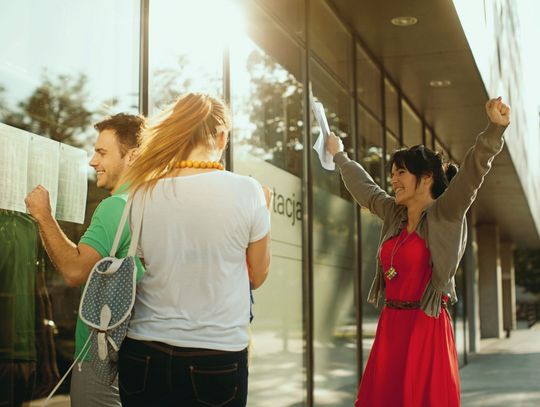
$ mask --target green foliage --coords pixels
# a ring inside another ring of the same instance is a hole
[[[84,74],[74,77],[67,75],[60,75],[53,80],[45,74],[41,83],[26,100],[19,102],[16,110],[11,110],[0,100],[0,120],[5,123],[60,142],[66,142],[73,145],[77,144],[74,136],[84,131],[91,125],[93,114],[86,106],[89,96],[87,90],[87,78]]]
[[[160,68],[154,70],[151,80],[152,85],[150,99],[152,105],[160,110],[166,109],[170,105],[175,102],[179,96],[188,92],[205,92],[215,96],[222,94],[222,79],[214,74],[203,66],[199,66],[191,61],[188,54],[182,54],[178,56],[176,65],[172,67]],[[204,88],[200,88],[201,84],[197,79],[203,79]]]
[[[523,287],[529,292],[535,294],[540,293],[540,249],[518,249],[514,251],[515,272],[516,284],[517,284]]]
[[[303,91],[301,83],[269,56],[258,50],[253,50],[245,63],[251,79],[251,97],[248,106],[250,122],[255,125],[249,141],[253,148],[252,155],[262,155],[264,159],[296,175],[300,175],[302,171],[303,127]]]

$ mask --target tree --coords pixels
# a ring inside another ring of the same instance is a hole
[[[540,249],[517,249],[514,253],[515,272],[516,284],[517,284],[525,288],[525,290],[536,295],[540,293]]]
[[[4,116],[8,111],[7,104],[5,100],[3,95],[5,91],[5,87],[1,85],[0,86],[0,118],[4,117]]]
[[[175,67],[159,68],[153,71],[152,78],[151,94],[150,96],[151,104],[159,109],[163,109],[172,103],[181,95],[188,92],[207,92],[213,95],[220,95],[222,91],[222,79],[218,76],[214,75],[212,71],[191,61],[187,54],[180,54],[177,59],[177,63]]]
[[[73,145],[79,144],[74,136],[85,131],[92,122],[93,113],[87,108],[86,103],[89,98],[86,88],[87,78],[83,73],[75,78],[69,75],[60,75],[53,80],[44,73],[42,82],[27,99],[18,103],[18,110],[12,111],[4,107],[0,112],[4,123],[47,137],[60,142],[66,142]]]
[[[246,64],[251,79],[251,89],[249,101],[245,101],[244,107],[249,111],[250,122],[254,124],[254,130],[250,136],[249,143],[252,147],[255,156],[257,151],[263,152],[263,158],[277,166],[297,175],[302,173],[303,126],[302,99],[303,93],[302,84],[269,56],[258,50],[253,50],[247,59]]]

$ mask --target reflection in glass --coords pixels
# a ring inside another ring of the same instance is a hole
[[[320,65],[312,61],[311,66],[313,93],[315,98],[321,101],[325,108],[327,119],[331,131],[341,138],[349,158],[354,159],[355,156],[352,139],[351,113],[352,103],[352,99],[343,88],[324,71]],[[314,164],[313,171],[314,185],[318,186],[346,199],[351,199],[350,195],[341,181],[340,175],[338,171],[328,171],[323,169],[319,162],[319,158],[314,151],[310,148]],[[321,131],[312,116],[312,122],[311,129],[312,139],[316,140]]]
[[[274,0],[270,1],[264,0],[257,0],[272,13],[276,15],[286,26],[288,31],[303,40],[305,39],[305,0]]]
[[[236,42],[230,52],[231,76],[231,104],[233,115],[233,130],[232,135],[234,172],[252,176],[264,185],[270,186],[274,193],[272,215],[272,264],[268,279],[262,287],[254,292],[255,304],[252,328],[253,346],[249,386],[249,405],[264,407],[283,406],[301,406],[305,400],[304,340],[302,318],[302,194],[303,104],[303,92],[300,73],[287,71],[283,65],[291,66],[290,61],[279,60],[248,38]],[[301,51],[287,43],[280,43],[281,47],[290,47],[289,58],[300,58]]]
[[[310,38],[313,50],[326,66],[330,68],[332,71],[346,87],[349,92],[352,88],[352,37],[345,27],[329,7],[324,0],[315,0],[310,2],[310,24],[311,36]]]
[[[225,35],[222,31],[223,24],[231,16],[221,7],[223,2],[212,2],[208,0],[191,1],[187,0],[161,0],[150,2],[149,43],[149,105],[150,115],[172,103],[180,95],[187,92],[204,92],[221,98],[223,94],[223,49],[226,44],[223,40]],[[229,23],[240,24],[238,20]]]
[[[450,308],[451,313],[454,324],[453,324],[456,347],[459,365],[462,366],[465,364],[465,357],[466,347],[465,349],[466,338],[464,302],[466,297],[465,292],[465,285],[464,272],[462,267],[459,267],[456,273],[455,279],[458,302]]]
[[[343,185],[338,171],[332,172],[322,169],[318,157],[312,150],[313,170],[313,242],[314,348],[314,381],[315,385],[314,394],[315,405],[349,406],[353,404],[357,385],[356,322],[354,292],[355,254],[354,244],[355,230],[355,205]],[[341,86],[320,68],[314,61],[311,68],[314,96],[320,100],[325,107],[331,130],[342,137],[346,151],[352,156],[351,113],[352,100]],[[312,133],[314,140],[318,135],[318,129],[312,122]]]
[[[360,157],[359,158],[362,165],[379,185],[382,185],[382,167],[383,163],[382,140],[383,133],[382,126],[366,109],[359,105],[358,108],[358,144]]]
[[[377,67],[367,54],[361,47],[357,45],[356,48],[357,74],[357,96],[361,103],[365,105],[379,121],[382,117],[381,106],[381,73]]]
[[[314,312],[314,401],[314,405],[349,406],[353,404],[358,381],[357,368],[356,322],[354,292],[354,266],[355,262],[354,233],[355,204],[321,188],[314,187],[313,194],[314,203],[313,234]]]
[[[362,292],[360,300],[362,301],[362,332],[363,370],[365,368],[375,337],[379,315],[381,310],[380,308],[376,308],[371,304],[367,303],[368,295],[375,273],[379,271],[376,266],[377,262],[378,246],[379,239],[382,226],[382,220],[369,212],[370,211],[362,207],[361,212],[361,233],[362,255],[361,280],[362,278]]]
[[[138,111],[139,45],[139,0],[102,0],[78,2],[58,0],[53,3],[21,0],[3,4],[0,18],[0,121],[64,143],[92,150],[96,134],[91,124],[108,114]],[[37,232],[30,233],[31,220],[25,215],[17,214],[11,219],[4,217],[0,222],[3,233],[8,233],[14,222],[19,224],[14,236],[0,236],[2,250],[11,250],[10,262],[16,266],[22,289],[6,294],[5,284],[0,289],[0,316],[10,315],[4,308],[14,304],[18,312],[24,309],[28,311],[18,322],[17,331],[6,329],[7,321],[0,330],[1,348],[6,349],[5,340],[11,341],[12,351],[24,341],[25,353],[13,354],[13,359],[32,359],[31,347],[35,347],[35,376],[28,375],[25,380],[31,385],[30,398],[43,397],[57,383],[58,373],[63,374],[73,360],[75,324],[81,289],[68,287],[36,244]],[[72,242],[78,242],[88,224],[96,205],[107,195],[90,182],[88,195],[85,226],[62,222],[61,227]],[[19,389],[10,385],[9,392],[0,387],[0,405],[4,401],[1,397]],[[33,250],[38,250],[38,262],[32,261],[31,268],[23,267],[23,263],[35,257]],[[69,391],[68,381],[57,392],[63,395]],[[16,275],[3,270],[0,275],[11,276]],[[5,377],[0,377],[0,386],[6,384]],[[33,274],[20,274],[22,270],[33,271]],[[65,401],[57,405],[69,405],[69,401]],[[16,343],[13,332],[18,332]],[[29,323],[35,323],[34,332]],[[55,402],[60,399],[66,396],[57,396]]]
[[[409,147],[423,143],[422,130],[422,124],[419,118],[409,105],[404,101],[402,102],[403,132],[403,144]]]
[[[435,137],[435,144],[434,142],[435,147],[435,151],[440,152],[446,159],[450,159],[450,155],[447,149],[440,143],[439,139]]]
[[[266,54],[252,42],[247,39],[244,47],[237,47],[231,51],[231,75],[232,99],[235,106],[234,117],[234,146],[235,150],[242,150],[247,149],[251,155],[269,162],[293,174],[300,176],[302,171],[303,130],[302,103],[303,90],[301,85],[292,74],[288,72],[270,56]]]
[[[386,123],[387,129],[391,131],[394,135],[399,135],[399,121],[398,98],[398,94],[396,88],[387,80],[385,80],[385,103]]]
[[[430,129],[430,128],[426,126],[425,131],[426,129],[425,136],[426,138],[425,142],[425,146],[430,149],[434,150],[435,149],[434,144],[434,137],[433,133]]]
[[[386,159],[385,163],[389,163],[394,152],[400,148],[400,145],[398,140],[394,135],[389,132],[386,132]],[[391,187],[391,169],[389,166],[386,170],[387,180],[386,178],[387,191],[389,194],[393,194],[393,191]]]

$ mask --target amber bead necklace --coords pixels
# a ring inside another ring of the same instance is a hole
[[[201,161],[187,160],[183,160],[175,165],[176,168],[183,168],[206,169],[211,169],[224,170],[224,166],[220,162],[214,161]]]

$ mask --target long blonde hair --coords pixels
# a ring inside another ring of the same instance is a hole
[[[221,131],[231,129],[230,111],[222,101],[205,94],[195,93],[189,93],[179,97],[172,107],[163,114],[163,119],[148,129],[144,137],[136,159],[126,172],[122,181],[128,183],[130,192],[135,193],[141,188],[146,192],[151,191],[158,181],[174,169],[176,163],[186,159],[195,147],[215,148],[217,134]]]

